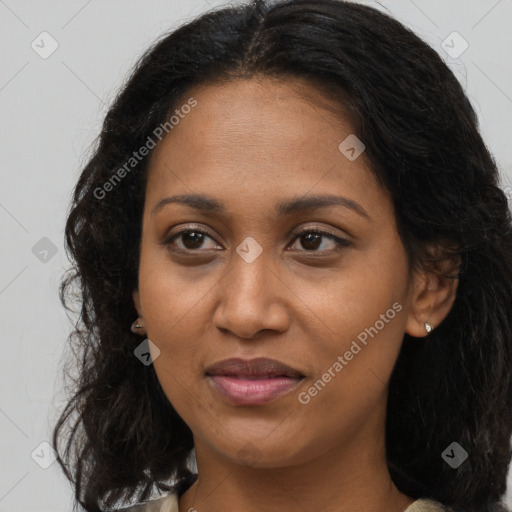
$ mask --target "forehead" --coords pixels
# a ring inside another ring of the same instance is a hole
[[[183,104],[192,97],[198,104],[182,117],[155,149],[150,162],[147,196],[147,201],[154,203],[164,194],[189,193],[204,193],[225,199],[227,203],[244,201],[255,204],[264,204],[272,198],[312,193],[316,194],[342,192],[346,195],[353,195],[369,203],[381,200],[384,194],[370,171],[364,152],[356,160],[350,161],[339,149],[340,144],[353,134],[354,129],[344,106],[329,98],[307,81],[299,79],[285,81],[266,78],[236,80],[195,87],[187,92]]]

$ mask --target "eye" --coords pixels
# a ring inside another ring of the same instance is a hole
[[[295,233],[296,237],[294,240],[297,240],[302,247],[302,250],[308,252],[325,252],[327,253],[339,251],[344,247],[347,247],[351,245],[349,241],[317,227],[306,227]],[[323,239],[327,239],[329,243],[325,244]],[[323,249],[317,250],[323,246]]]
[[[162,244],[166,246],[174,246],[173,249],[184,251],[190,251],[194,252],[200,249],[215,249],[220,247],[214,239],[204,230],[198,227],[189,227],[166,237],[163,241]],[[205,239],[209,239],[215,243],[211,248],[204,247]],[[173,243],[176,241],[180,243],[177,244]]]

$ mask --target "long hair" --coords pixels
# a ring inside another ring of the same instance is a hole
[[[148,144],[188,98],[191,86],[261,76],[288,79],[304,77],[351,112],[355,133],[364,143],[373,174],[392,197],[398,229],[412,267],[436,271],[437,260],[426,251],[426,243],[437,243],[448,257],[461,258],[456,300],[447,318],[424,340],[406,335],[390,380],[386,425],[386,456],[391,477],[400,491],[414,498],[429,497],[458,510],[468,512],[506,510],[499,502],[506,489],[512,422],[511,385],[512,310],[512,221],[505,194],[500,190],[498,169],[479,133],[476,115],[458,81],[436,52],[402,24],[373,8],[339,0],[295,0],[268,2],[257,0],[250,3],[210,11],[161,38],[142,56],[110,108],[90,158],[77,183],[65,230],[66,247],[74,265],[62,281],[61,298],[67,308],[79,294],[80,313],[70,340],[78,370],[71,397],[54,429],[53,443],[66,476],[73,482],[77,502],[89,512],[133,499],[144,501],[156,490],[181,492],[198,477],[186,465],[193,446],[192,434],[163,393],[152,365],[143,366],[133,353],[141,339],[128,328],[137,316],[131,293],[136,287],[148,156],[135,161],[133,154]],[[454,470],[441,455],[455,441],[469,454],[467,460]]]

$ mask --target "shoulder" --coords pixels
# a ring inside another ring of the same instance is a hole
[[[142,503],[136,504],[129,507],[116,510],[115,512],[179,512],[178,505],[178,495],[174,492],[163,497],[153,500]]]

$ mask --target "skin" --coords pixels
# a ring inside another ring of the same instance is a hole
[[[284,81],[261,77],[195,87],[186,94],[199,102],[155,149],[150,162],[143,221],[138,290],[132,295],[147,337],[161,350],[153,365],[166,396],[193,432],[199,479],[179,500],[180,511],[256,511],[393,512],[402,512],[414,501],[394,487],[385,462],[385,426],[388,383],[405,332],[416,337],[426,336],[425,319],[437,327],[450,311],[458,282],[420,271],[409,276],[407,255],[397,232],[392,201],[372,176],[365,154],[350,162],[337,147],[354,130],[343,110],[306,81],[294,78]],[[261,356],[273,358],[299,370],[305,377],[297,389],[265,405],[251,406],[232,405],[213,389],[204,371],[209,365],[230,357],[252,358]],[[351,346],[352,341],[398,301],[402,308],[307,405],[298,400],[299,393],[308,390]],[[354,200],[367,212],[369,219],[340,204],[278,217],[273,209],[276,202],[316,194],[333,194]],[[152,213],[158,202],[167,196],[192,193],[210,195],[226,206],[225,214],[206,212],[173,202]],[[290,232],[296,228],[316,226],[351,243],[336,252],[336,243],[326,236],[312,243]],[[262,253],[249,264],[235,250],[250,235],[262,247]],[[167,245],[160,243],[169,235],[197,225],[208,232],[202,242],[183,235]],[[192,256],[178,253],[188,246]]]

